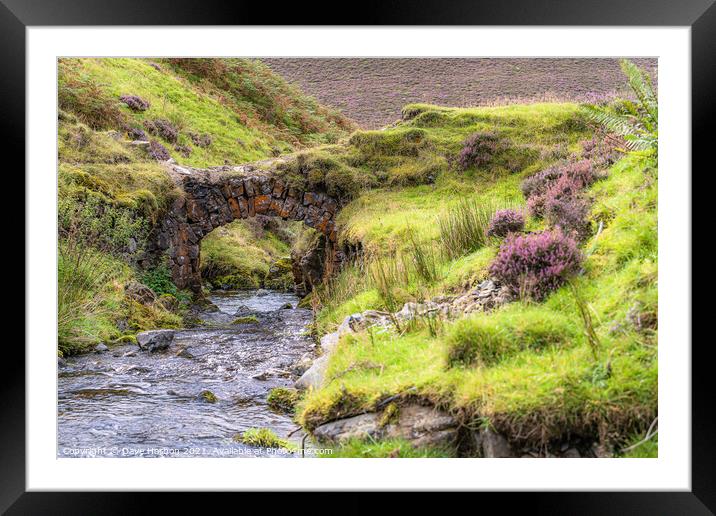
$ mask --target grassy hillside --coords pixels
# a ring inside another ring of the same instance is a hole
[[[464,250],[451,247],[461,229],[449,224],[472,206],[486,206],[490,213],[507,206],[529,214],[521,183],[542,170],[588,161],[596,179],[581,195],[588,201],[587,230],[578,245],[585,258],[579,274],[543,299],[524,297],[488,313],[479,313],[454,320],[421,320],[393,331],[367,331],[343,338],[330,359],[324,387],[309,392],[298,410],[298,419],[309,429],[337,417],[373,410],[379,401],[395,395],[400,399],[420,399],[448,410],[470,428],[488,425],[510,437],[522,436],[524,444],[538,446],[571,435],[597,435],[616,450],[630,442],[651,423],[657,411],[657,185],[655,164],[650,157],[626,156],[613,165],[596,150],[593,130],[576,104],[539,104],[523,106],[459,109],[419,105],[404,108],[410,119],[382,132],[355,134],[348,148],[327,151],[339,166],[360,173],[363,138],[369,138],[374,174],[389,179],[430,159],[446,160],[442,171],[428,184],[390,188],[375,188],[359,195],[339,214],[343,240],[361,243],[365,256],[314,294],[323,303],[316,322],[320,334],[333,330],[346,315],[369,309],[396,311],[407,301],[422,301],[439,295],[461,293],[491,275],[489,268],[506,241],[495,236]],[[469,134],[491,135],[478,153],[477,166],[459,166]],[[550,220],[528,214],[524,231],[536,233],[550,227]],[[400,154],[401,145],[417,145],[417,150]],[[615,153],[605,145],[604,153]]]
[[[351,123],[338,112],[328,110],[284,81],[259,62],[240,59],[180,59],[152,60],[118,58],[62,59],[58,61],[59,101],[60,109],[73,114],[92,129],[123,131],[134,129],[149,132],[146,123],[161,120],[171,127],[166,134],[160,132],[157,138],[167,149],[170,155],[184,164],[197,167],[246,162],[293,150],[305,144],[328,143],[335,140],[351,128]],[[134,109],[120,98],[124,96],[138,96],[147,106],[134,104]]]
[[[162,59],[89,58],[58,60],[58,124],[60,260],[60,350],[69,354],[101,342],[130,337],[144,328],[178,326],[189,296],[172,286],[166,265],[151,271],[139,271],[132,265],[141,257],[147,233],[179,193],[160,161],[171,158],[184,165],[200,167],[252,161],[322,143],[332,143],[352,129],[352,123],[336,111],[326,109],[276,75],[259,62],[240,59]],[[274,224],[264,228],[241,220],[206,238],[204,263],[208,279],[231,276],[230,286],[263,284],[271,264],[288,255],[292,231],[287,224]],[[126,287],[141,282],[152,287],[153,295],[132,294]],[[240,259],[232,249],[239,243],[243,249]]]

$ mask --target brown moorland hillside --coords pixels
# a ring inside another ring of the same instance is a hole
[[[400,117],[401,108],[408,103],[427,103],[459,107],[545,100],[555,100],[583,102],[619,94],[626,94],[624,81],[618,59],[606,58],[578,59],[574,58],[514,59],[461,58],[445,59],[411,58],[270,58],[261,60],[289,81],[297,84],[307,93],[314,96],[322,103],[341,110],[365,128],[375,129],[391,123]],[[635,59],[636,63],[644,67],[656,78],[657,59]]]

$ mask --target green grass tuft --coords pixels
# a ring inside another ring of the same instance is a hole
[[[454,456],[455,452],[451,449],[419,447],[419,448],[414,447],[407,441],[399,439],[381,440],[382,441],[352,439],[334,449],[332,453],[318,455],[322,458],[428,458],[449,457]]]
[[[450,366],[469,365],[479,364],[485,366],[489,366],[525,350],[539,351],[551,347],[561,347],[575,345],[581,341],[579,331],[574,321],[559,312],[550,310],[540,306],[524,306],[520,304],[513,304],[491,314],[480,313],[457,321],[450,329],[447,336],[447,361]]]
[[[267,428],[251,428],[235,436],[234,440],[250,446],[266,448],[283,449],[290,451],[296,451],[296,446],[286,440],[279,437],[271,430]]]

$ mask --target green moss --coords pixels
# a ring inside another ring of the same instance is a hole
[[[205,390],[200,393],[200,397],[205,401],[209,403],[215,403],[219,400],[218,399],[214,393],[208,390]]]
[[[300,393],[295,389],[278,387],[271,390],[267,398],[267,403],[272,409],[283,412],[293,412],[296,404],[300,398]]]
[[[110,205],[132,209],[150,221],[155,221],[161,211],[168,208],[179,193],[166,171],[160,165],[153,163],[115,164],[76,164],[60,163],[58,174],[59,195],[64,198],[71,198],[81,202],[88,196],[93,196]]]
[[[283,257],[271,264],[263,281],[263,286],[270,289],[283,290],[289,290],[293,287],[294,283],[292,260],[290,257]]]
[[[128,335],[122,335],[113,341],[113,343],[131,343],[136,344],[137,342],[136,335],[130,335],[132,334]]]
[[[168,310],[159,302],[155,302],[147,305],[137,302],[136,300],[125,298],[123,302],[123,311],[126,315],[129,327],[137,333],[153,329],[178,328],[182,327],[183,323],[182,317],[178,314]]]
[[[399,406],[395,403],[391,403],[386,406],[381,415],[379,423],[379,427],[383,428],[387,425],[394,422],[398,420],[399,414]]]
[[[417,157],[422,149],[426,147],[429,143],[428,134],[425,130],[417,128],[405,128],[402,127],[391,130],[383,131],[358,131],[351,136],[349,140],[350,145],[354,146],[366,159],[375,158],[381,158],[385,156],[410,156]]]
[[[551,346],[570,346],[580,341],[579,329],[575,322],[561,313],[537,306],[532,307],[514,304],[491,314],[479,313],[471,317],[462,319],[452,325],[446,337],[448,353],[447,361],[450,366],[476,364],[489,365],[528,349],[538,351]]]
[[[253,315],[249,315],[251,316],[247,316],[239,317],[233,320],[231,324],[233,325],[250,324],[255,324],[259,322],[258,318]]]
[[[296,446],[286,440],[279,437],[271,430],[267,428],[251,428],[235,436],[234,439],[238,442],[251,446],[266,448],[283,449],[291,451],[296,451]]]
[[[380,440],[382,441],[352,439],[334,449],[331,453],[318,455],[322,458],[430,458],[451,457],[455,457],[455,449],[445,448],[414,447],[410,442],[400,439]]]

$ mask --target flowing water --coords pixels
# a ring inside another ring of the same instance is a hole
[[[135,344],[113,347],[107,352],[69,357],[58,373],[58,456],[116,456],[120,457],[189,456],[286,456],[285,452],[247,446],[233,440],[234,435],[252,427],[267,427],[283,438],[298,427],[289,416],[272,411],[265,402],[271,388],[291,385],[295,379],[288,371],[302,356],[313,352],[313,341],[304,333],[312,315],[309,310],[283,307],[287,302],[296,307],[298,298],[292,294],[268,291],[216,293],[209,298],[219,309],[200,313],[203,324],[196,328],[178,331],[169,350],[152,353],[140,351]],[[235,317],[253,314],[260,322],[232,325]],[[208,390],[216,396],[216,403],[210,403],[201,394]],[[265,379],[252,377],[266,372]],[[292,442],[300,442],[300,434]]]

